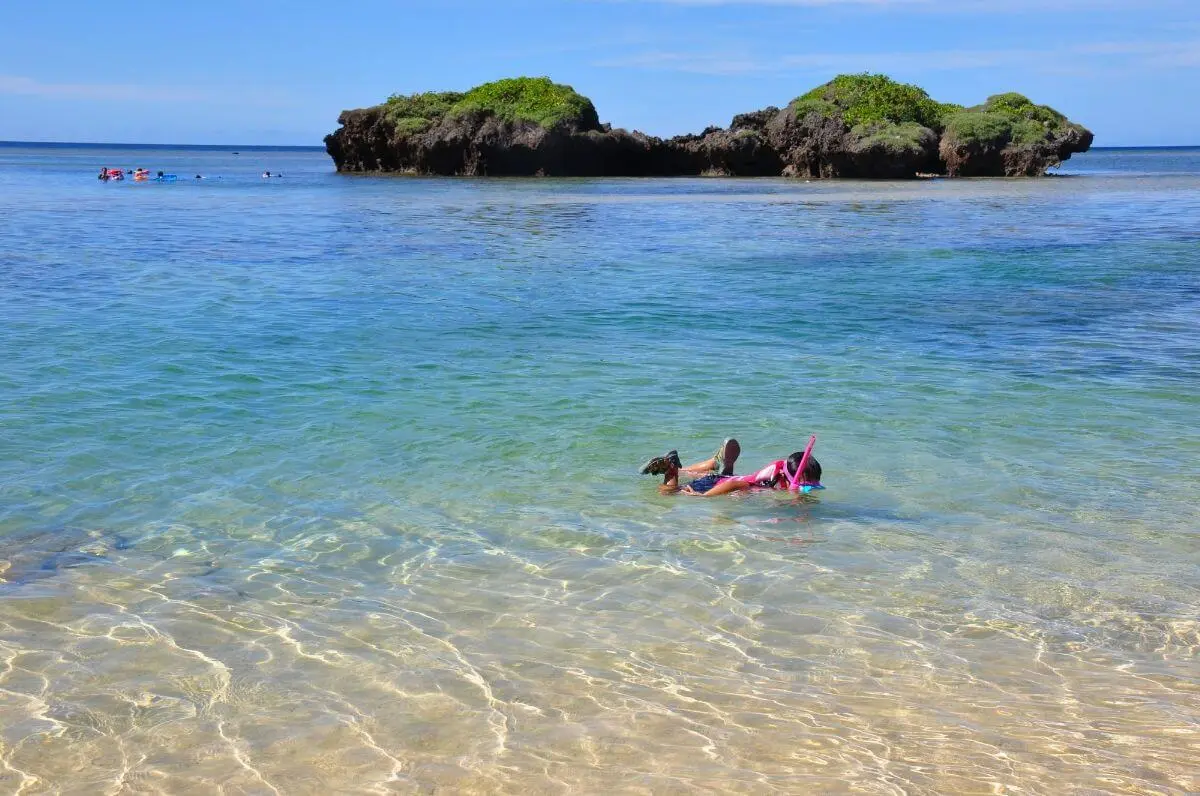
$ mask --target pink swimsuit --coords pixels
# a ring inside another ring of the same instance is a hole
[[[754,473],[745,475],[723,477],[718,480],[717,484],[729,481],[736,481],[763,488],[769,488],[776,484],[775,480],[778,474],[785,473],[785,460],[778,460]],[[785,482],[782,487],[777,486],[774,488],[788,488]]]

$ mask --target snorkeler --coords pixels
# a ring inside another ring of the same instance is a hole
[[[822,472],[820,464],[811,454],[816,438],[814,434],[804,452],[794,452],[785,460],[776,460],[755,473],[738,476],[733,474],[733,468],[741,447],[735,439],[727,439],[712,458],[693,465],[683,466],[675,450],[647,462],[641,469],[642,474],[664,474],[664,480],[659,489],[664,494],[679,492],[690,495],[710,497],[753,489],[776,489],[799,490],[805,493],[824,488],[820,483]],[[690,476],[701,473],[705,474],[680,487],[678,475],[682,472]]]

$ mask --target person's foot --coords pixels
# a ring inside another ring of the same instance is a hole
[[[657,475],[666,473],[673,469],[678,470],[682,465],[676,450],[671,450],[667,454],[653,458],[646,462],[640,470],[641,474]]]
[[[730,438],[724,441],[722,445],[714,455],[715,465],[714,469],[722,476],[728,476],[733,475],[736,461],[741,452],[740,445],[736,439]]]

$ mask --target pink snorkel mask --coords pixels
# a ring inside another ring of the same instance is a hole
[[[797,468],[795,473],[789,476],[789,490],[795,490],[800,489],[805,494],[817,489],[825,489],[819,482],[800,482],[801,475],[805,469],[810,457],[817,438],[816,435],[812,435],[803,454],[802,458]],[[784,474],[788,476],[787,469],[787,465],[785,460],[784,467]]]

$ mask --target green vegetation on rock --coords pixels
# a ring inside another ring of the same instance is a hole
[[[838,111],[838,107],[833,103],[822,98],[806,95],[793,101],[791,108],[796,118],[802,120],[811,113],[823,118],[835,115]]]
[[[935,101],[922,89],[914,85],[901,83],[881,74],[862,73],[849,75],[841,75],[797,98],[790,106],[798,119],[815,112],[822,116],[840,115],[851,128],[864,124],[889,122],[895,124],[914,123],[935,130],[941,130],[945,116],[961,107]]]
[[[468,91],[452,109],[454,116],[473,111],[488,112],[503,120],[511,122],[526,121],[548,128],[564,123],[573,124],[583,129],[594,129],[599,126],[598,115],[591,100],[577,93],[569,86],[554,83],[547,77],[533,78],[521,77],[500,80],[478,86]]]
[[[430,92],[407,95],[392,95],[383,105],[384,113],[401,134],[409,135],[424,132],[444,118],[455,118],[477,112],[487,113],[507,122],[531,122],[546,128],[566,124],[587,130],[599,128],[598,115],[592,102],[568,86],[554,83],[547,77],[534,78],[520,77],[499,80],[478,86],[466,92]]]
[[[1048,139],[1050,130],[1047,124],[1031,120],[1023,120],[1013,123],[1011,137],[1011,142],[1017,146],[1026,147]]]
[[[923,138],[930,134],[924,126],[914,122],[907,122],[899,124],[885,122],[856,125],[851,131],[856,139],[856,147],[863,150],[878,147],[895,154],[905,153],[915,155],[924,151]]]
[[[1011,135],[1012,123],[1011,119],[1001,114],[970,110],[952,114],[946,121],[945,134],[947,138],[963,141],[976,141],[982,144],[1004,145]]]
[[[414,134],[423,132],[449,113],[456,103],[460,102],[464,95],[457,92],[427,92],[409,95],[393,95],[384,103],[385,115],[395,124],[398,131],[405,134]]]
[[[1070,124],[1064,115],[1048,106],[1035,104],[1019,93],[1012,92],[992,96],[982,105],[959,111],[948,116],[946,120],[946,137],[952,144],[975,145],[1000,148],[1011,145],[1019,147],[1033,146],[1060,132]]]
[[[982,108],[986,112],[1000,113],[1015,119],[1032,120],[1055,127],[1066,122],[1065,116],[1049,106],[1035,104],[1025,96],[1015,92],[1010,92],[989,97]]]

